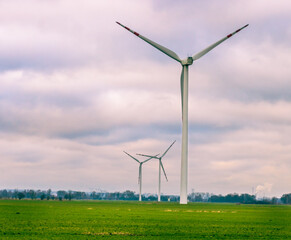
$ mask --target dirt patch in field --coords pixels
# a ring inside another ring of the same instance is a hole
[[[210,211],[206,210],[197,210],[194,212],[203,213],[201,212],[208,213],[223,213],[223,211],[217,210],[216,211],[214,210]],[[186,212],[190,211],[192,210],[189,210]]]
[[[167,209],[163,211],[167,212],[178,212],[178,210],[177,210],[176,210]]]

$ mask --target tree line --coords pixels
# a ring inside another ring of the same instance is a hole
[[[127,200],[138,201],[138,194],[133,191],[127,190],[123,192],[107,192],[103,191],[97,192],[96,191],[90,192],[74,191],[68,190],[70,191],[61,190],[54,192],[50,189],[46,190],[35,190],[31,189],[23,190],[9,190],[5,189],[0,191],[0,199],[15,199],[22,200],[20,199],[45,200],[60,200],[58,201],[67,200]],[[280,199],[275,197],[269,198],[257,199],[255,195],[245,194],[238,194],[234,193],[225,195],[218,195],[207,193],[194,193],[194,192],[188,195],[188,202],[210,202],[231,203],[254,204],[291,204],[291,193],[283,194]],[[181,199],[176,195],[161,195],[161,201],[166,201],[177,202]],[[157,201],[157,194],[142,194],[142,201]]]

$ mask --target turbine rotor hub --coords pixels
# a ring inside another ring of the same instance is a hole
[[[192,65],[193,63],[193,58],[191,57],[189,57],[187,58],[183,60],[182,60],[181,64],[182,62],[182,65]]]

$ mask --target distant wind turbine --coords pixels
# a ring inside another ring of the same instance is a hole
[[[153,158],[155,158],[159,160],[159,177],[158,194],[158,201],[160,201],[161,191],[161,167],[162,169],[164,174],[167,181],[168,181],[165,170],[164,169],[162,162],[162,159],[166,154],[172,146],[176,141],[174,141],[163,154],[159,157],[158,156],[158,155],[153,156],[142,154],[137,154],[137,155]]]
[[[139,174],[138,178],[139,188],[139,201],[142,201],[142,195],[141,197],[142,191],[142,165],[153,158],[157,156],[158,155],[152,156],[154,157],[149,157],[149,158],[143,161],[142,162],[137,159],[128,153],[124,151],[125,155],[126,154],[133,159],[139,163]]]
[[[217,46],[229,38],[248,26],[248,24],[239,29],[223,38],[200,52],[199,52],[191,57],[188,57],[184,59],[180,59],[176,53],[165,47],[145,37],[123,25],[118,22],[115,22],[135,35],[151,45],[170,57],[177,61],[182,65],[181,82],[181,90],[182,112],[182,142],[181,165],[181,171],[180,194],[180,204],[187,204],[187,194],[188,172],[188,66],[192,65],[193,61],[197,60],[203,56]]]

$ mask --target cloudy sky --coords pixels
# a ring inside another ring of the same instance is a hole
[[[0,2],[0,189],[9,188],[92,190],[122,191],[127,189],[138,191],[137,179],[138,164],[124,154],[123,150],[133,154],[139,153],[154,154],[163,152],[173,140],[177,140],[163,161],[170,182],[162,181],[162,192],[168,194],[179,194],[181,141],[180,65],[116,24],[116,20],[147,37],[173,50],[182,58],[192,55],[246,24],[250,26],[226,41],[192,65],[189,71],[189,190],[224,194],[234,192],[240,193],[256,191],[262,196],[278,196],[291,191],[291,24],[291,2],[287,0],[268,1],[254,0],[191,1],[155,0],[136,1],[130,0],[87,0],[83,1],[55,0],[12,0]],[[144,165],[144,192],[157,193],[158,171],[158,161],[153,161]]]

